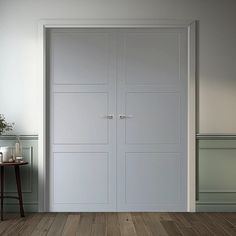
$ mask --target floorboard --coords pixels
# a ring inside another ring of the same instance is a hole
[[[150,213],[139,212],[135,213],[40,213],[26,214],[26,218],[20,218],[18,214],[4,214],[5,221],[0,221],[0,235],[19,235],[28,236],[26,235],[41,236],[49,235],[56,236],[58,235],[69,236],[77,235],[75,236],[200,236],[236,236],[236,213]]]

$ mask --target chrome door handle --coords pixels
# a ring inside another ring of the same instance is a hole
[[[119,115],[119,118],[122,119],[132,118],[134,116],[130,115]]]
[[[113,119],[113,115],[107,115],[107,119]]]
[[[100,116],[103,118],[109,119],[113,119],[114,115],[112,114],[108,114],[110,115]]]

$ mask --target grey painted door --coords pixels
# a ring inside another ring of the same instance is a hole
[[[70,30],[56,29],[50,31],[48,35],[50,68],[51,98],[50,109],[51,113],[50,124],[51,131],[50,142],[50,211],[111,211],[116,209],[116,124],[115,120],[116,106],[116,91],[115,82],[116,78],[115,65],[115,47],[112,33],[106,30]]]
[[[118,113],[117,128],[117,197],[118,209],[122,211],[187,211],[187,31],[178,29],[141,29],[131,30],[125,29],[119,35],[119,41],[117,79],[117,109]]]
[[[48,32],[48,75],[50,82],[50,211],[185,211],[187,204],[187,42],[187,32],[182,29],[53,29]]]

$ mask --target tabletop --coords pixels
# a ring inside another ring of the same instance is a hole
[[[6,162],[0,163],[0,167],[5,166],[15,166],[26,165],[29,163],[25,161],[21,162]]]

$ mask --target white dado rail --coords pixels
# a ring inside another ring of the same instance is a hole
[[[24,208],[26,212],[38,212],[38,135],[19,135],[20,140],[22,148],[22,152],[24,160],[28,161],[30,163],[26,166],[22,166],[21,170],[22,190],[24,202]],[[10,195],[17,195],[16,188],[15,179],[15,175],[12,168],[6,168],[5,173],[5,190],[6,194],[10,193]],[[0,137],[0,147],[9,147],[13,149],[17,140],[16,135],[4,135]],[[18,203],[14,201],[7,199],[5,202],[5,211],[17,212],[19,209]]]
[[[196,138],[197,138],[197,157],[196,161],[197,171],[196,169],[197,177],[196,189],[197,195],[197,211],[235,211],[236,209],[236,139],[236,134],[198,134]]]

